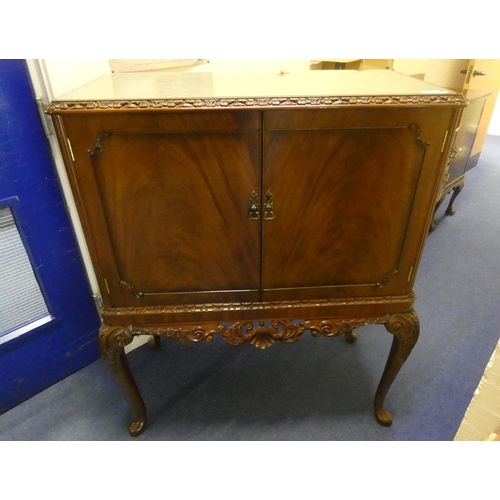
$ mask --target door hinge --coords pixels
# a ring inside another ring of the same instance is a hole
[[[413,265],[410,269],[410,270],[407,281],[410,282],[411,277],[413,272]]]
[[[449,131],[447,130],[446,130],[442,145],[441,152],[441,154],[444,150],[445,146]]]
[[[70,155],[73,162],[75,161],[74,155],[73,152],[71,143],[69,138],[66,138],[67,143]]]
[[[103,302],[101,296],[97,294],[94,294],[93,297],[96,308],[99,316],[102,321],[102,313],[101,311],[103,306]]]
[[[50,116],[45,113],[45,110],[49,104],[42,98],[38,96],[35,100],[45,134],[47,138],[49,138],[55,135],[55,130]]]

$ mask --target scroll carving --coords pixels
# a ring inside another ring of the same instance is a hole
[[[121,282],[120,280],[120,285],[128,290],[133,296],[137,298],[141,298],[144,297],[144,293],[142,292],[137,292],[134,286],[128,282],[124,280],[122,280]]]
[[[147,422],[146,409],[140,393],[129,367],[123,348],[137,335],[152,335],[155,341],[153,345],[158,346],[160,337],[164,336],[184,343],[211,342],[215,335],[220,335],[225,342],[231,345],[250,344],[261,350],[266,349],[277,342],[292,343],[298,341],[307,330],[315,337],[322,335],[331,337],[345,334],[347,342],[352,342],[355,338],[354,329],[370,324],[384,324],[386,328],[394,337],[393,343],[386,367],[375,396],[374,407],[376,418],[383,425],[391,425],[392,416],[383,407],[386,394],[404,362],[417,342],[419,329],[418,316],[412,311],[407,313],[389,314],[379,317],[344,319],[322,319],[297,321],[287,320],[259,321],[258,323],[249,321],[234,322],[228,326],[217,323],[211,323],[195,325],[160,326],[111,326],[104,323],[100,329],[99,344],[102,358],[115,374],[129,395],[137,413],[136,417],[129,427],[129,432],[135,437],[144,431]]]
[[[386,329],[398,339],[399,343],[400,357],[405,361],[408,357],[416,344],[418,339],[420,327],[418,317],[414,311],[409,313],[401,314],[395,314],[391,316],[390,320],[386,325]]]
[[[430,144],[429,142],[423,140],[421,136],[421,129],[419,125],[415,123],[411,123],[408,127],[408,129],[413,130],[416,132],[416,141],[420,143],[424,148],[426,148],[431,145]]]
[[[309,331],[315,337],[321,335],[329,337],[350,333],[355,328],[374,323],[384,323],[388,321],[389,315],[379,318],[371,318],[344,320],[306,320],[299,322],[288,320],[275,320],[268,323],[260,321],[257,325],[253,322],[235,322],[228,326],[217,324],[189,325],[175,326],[144,326],[130,327],[131,335],[145,335],[164,336],[185,343],[196,343],[202,341],[212,342],[215,335],[219,334],[227,344],[236,345],[248,343],[262,350],[271,346],[277,342],[292,343],[300,339],[304,332]]]
[[[375,286],[379,288],[381,288],[387,285],[390,279],[394,276],[398,274],[398,270],[396,269],[387,274],[381,282],[376,284]]]
[[[111,326],[104,324],[101,327],[99,337],[99,349],[101,356],[114,373],[119,362],[118,358],[121,351],[133,340],[133,336],[131,327],[117,326]]]
[[[97,136],[96,138],[95,145],[93,150],[88,150],[87,153],[90,158],[94,158],[101,154],[102,152],[102,139],[105,137],[110,137],[111,133],[107,131],[101,131]]]

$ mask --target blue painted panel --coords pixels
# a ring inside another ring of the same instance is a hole
[[[70,219],[66,210],[49,146],[43,131],[25,60],[0,60],[0,199],[16,198],[16,219],[50,312],[55,317],[53,321],[0,346],[0,413],[5,411],[74,372],[98,358],[97,341],[99,320]]]

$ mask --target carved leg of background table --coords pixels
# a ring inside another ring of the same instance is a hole
[[[120,382],[127,392],[137,412],[137,417],[129,427],[129,431],[132,436],[136,436],[142,433],[146,426],[146,408],[132,374],[123,348],[132,341],[131,328],[120,326],[111,326],[102,324],[99,334],[99,348],[102,358],[117,377]]]
[[[345,339],[348,343],[352,343],[355,342],[356,338],[356,333],[354,330],[350,329],[345,332]]]
[[[161,346],[161,343],[160,336],[154,334],[148,342],[149,347],[154,350],[158,350]]]
[[[450,216],[454,215],[456,211],[453,207],[453,204],[455,200],[462,190],[464,186],[464,184],[460,184],[453,189],[453,193],[447,208],[445,212],[446,215],[450,215]]]
[[[388,391],[404,363],[410,354],[417,341],[419,333],[419,321],[416,313],[413,311],[408,313],[393,314],[385,325],[387,330],[394,336],[391,348],[385,369],[376,392],[374,404],[375,414],[377,420],[381,425],[388,426],[392,423],[392,415],[382,407]]]
[[[429,232],[430,232],[434,231],[437,225],[434,219],[435,214],[440,206],[443,202],[444,200],[444,196],[442,196],[440,200],[436,203],[434,210],[434,215],[430,225]]]

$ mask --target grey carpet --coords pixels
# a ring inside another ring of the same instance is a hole
[[[128,355],[149,412],[149,428],[138,438],[129,437],[127,427],[133,417],[133,410],[122,390],[101,359],[0,416],[0,440],[9,440],[322,440],[353,441],[452,440],[500,336],[500,195],[500,137],[488,136],[479,164],[467,174],[465,187],[455,203],[457,214],[452,217],[444,217],[445,202],[437,213],[438,227],[427,240],[415,288],[418,297],[415,307],[421,322],[420,340],[389,392],[385,405],[395,418],[392,427],[382,428],[373,419],[372,400],[390,348],[391,337],[382,326],[370,326],[359,329],[357,342],[349,345],[341,338],[313,338],[307,334],[296,344],[275,346],[262,352],[250,346],[230,347],[218,339],[211,344],[186,346],[163,338],[161,351],[151,351],[146,345]]]

